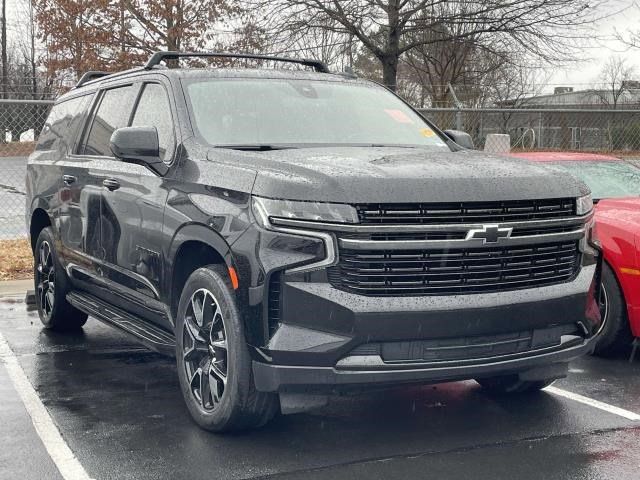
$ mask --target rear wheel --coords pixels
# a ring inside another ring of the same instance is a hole
[[[51,227],[46,227],[39,233],[34,252],[34,280],[36,303],[40,319],[45,328],[62,331],[79,329],[87,322],[87,314],[77,309],[67,302],[66,295],[69,291],[69,281],[65,272],[58,260],[53,234]]]
[[[623,295],[613,271],[607,264],[604,263],[602,273],[602,284],[600,302],[600,308],[602,316],[602,326],[597,341],[594,352],[595,355],[604,356],[610,356],[615,355],[623,351],[630,346],[633,338],[630,329],[627,316],[626,305]]]
[[[195,270],[187,280],[179,302],[176,330],[177,345],[176,358],[181,389],[189,411],[198,425],[207,430],[221,432],[254,428],[266,424],[278,412],[278,400],[275,394],[259,392],[255,389],[251,365],[251,361],[235,299],[224,269],[216,264]]]
[[[555,379],[528,381],[521,380],[517,374],[515,375],[510,375],[486,378],[476,379],[476,380],[487,392],[495,394],[523,394],[536,392],[552,384],[555,380]]]

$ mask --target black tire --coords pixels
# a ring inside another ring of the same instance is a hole
[[[57,255],[53,233],[51,227],[46,227],[40,233],[37,239],[34,252],[34,282],[36,303],[40,319],[45,328],[60,331],[79,330],[87,322],[87,314],[77,309],[66,301],[66,296],[70,289],[69,281],[65,271],[60,264]]]
[[[627,315],[626,303],[622,292],[612,269],[606,264],[604,264],[602,274],[602,292],[600,302],[601,311],[603,316],[603,322],[593,354],[600,356],[613,356],[621,353],[631,345],[633,338],[630,328]]]
[[[517,374],[515,375],[510,375],[476,379],[476,380],[488,393],[500,395],[515,394],[524,394],[537,392],[546,387],[551,385],[556,379],[552,379],[535,381],[527,381],[521,380]]]
[[[224,268],[218,265],[209,265],[193,272],[188,279],[181,294],[176,322],[176,357],[180,386],[190,414],[197,424],[204,429],[215,432],[228,432],[256,428],[265,424],[280,411],[277,394],[256,391],[254,383],[250,355],[246,342],[242,323],[231,286]]]

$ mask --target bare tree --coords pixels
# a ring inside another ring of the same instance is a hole
[[[442,0],[244,0],[253,8],[261,12],[264,25],[277,36],[304,36],[310,29],[321,28],[351,36],[359,41],[381,63],[383,81],[390,89],[395,89],[400,58],[406,53],[419,46],[455,39],[489,40],[492,45],[510,44],[545,59],[566,59],[577,56],[579,44],[578,39],[585,39],[598,14],[597,7],[605,0],[461,0],[454,2]],[[441,33],[436,36],[415,34],[433,31]],[[457,26],[467,27],[461,33]]]
[[[551,73],[544,69],[526,64],[519,64],[514,61],[508,62],[488,74],[484,80],[483,94],[479,101],[479,106],[496,106],[506,109],[496,114],[501,124],[501,133],[516,134],[512,139],[516,142],[524,142],[524,133],[535,129],[536,125],[531,123],[531,115],[520,115],[512,109],[525,108],[530,104],[530,100],[540,95],[543,89],[548,83]]]
[[[156,50],[161,47],[171,50],[180,50],[186,47],[201,47],[206,43],[209,24],[217,21],[222,17],[239,11],[232,1],[222,0],[119,0],[115,13],[118,19],[123,16],[122,9],[126,12],[129,23],[126,33],[126,43],[131,46],[148,52]]]
[[[480,42],[480,35],[467,35],[468,31],[476,31],[477,24],[462,23],[449,26],[443,25],[435,29],[418,31],[412,34],[413,39],[424,41],[404,55],[403,61],[413,69],[424,88],[426,96],[430,97],[431,105],[437,107],[452,107],[452,89],[448,86],[455,85],[456,97],[464,103],[470,103],[481,95],[480,87],[484,77],[510,60],[510,52],[501,51],[502,46],[492,45],[488,39]]]
[[[341,70],[348,66],[352,68],[354,59],[353,44],[352,38],[348,35],[334,31],[330,28],[317,27],[309,29],[306,35],[292,38],[287,41],[281,43],[277,48],[281,51],[303,57],[318,59],[329,65]]]
[[[2,95],[1,93],[2,98],[7,98],[7,76],[8,66],[7,43],[7,33],[6,4],[6,0],[2,0],[1,10],[1,26],[0,30],[1,40],[1,60],[2,64],[1,77],[1,81]]]
[[[603,104],[607,105],[616,110],[625,91],[629,90],[629,83],[635,73],[635,67],[629,64],[626,58],[617,55],[611,57],[603,66],[599,75],[599,83],[603,86],[602,90],[596,90],[595,92]]]
[[[630,28],[624,30],[620,30],[614,27],[614,37],[621,43],[631,48],[636,49],[640,49],[640,29]],[[625,8],[625,12],[632,11],[636,12],[640,11],[640,0],[634,0],[629,2],[627,8]]]
[[[24,84],[18,89],[20,92],[29,93],[32,99],[38,99],[40,90],[46,83],[45,78],[38,69],[38,45],[36,41],[37,34],[35,18],[31,0],[23,0],[14,6],[18,14],[26,20],[19,23],[14,33],[13,50],[17,53],[12,61],[24,64],[21,68],[24,72]]]

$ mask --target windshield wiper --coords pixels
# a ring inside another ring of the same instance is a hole
[[[215,145],[214,148],[227,149],[239,150],[246,151],[269,151],[276,150],[293,149],[297,147],[288,145],[266,144],[222,144],[220,145]]]

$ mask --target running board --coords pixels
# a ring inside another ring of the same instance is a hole
[[[66,295],[67,301],[75,307],[91,316],[108,325],[115,327],[124,332],[132,336],[147,347],[155,351],[166,355],[175,356],[175,337],[170,333],[123,310],[113,306],[89,294],[82,292],[71,292]]]

